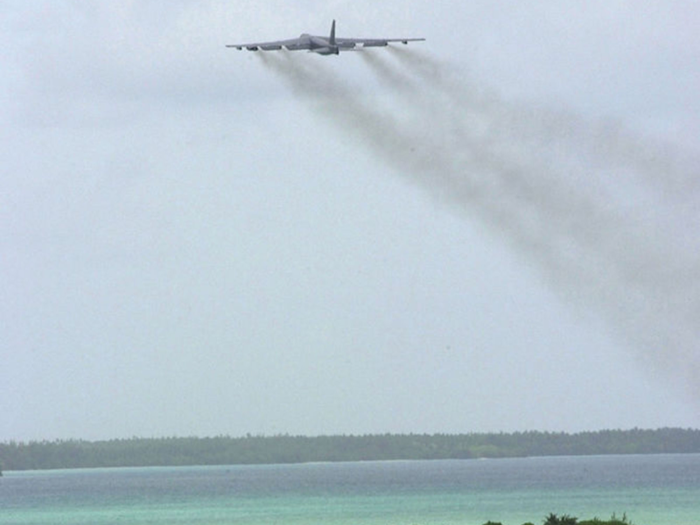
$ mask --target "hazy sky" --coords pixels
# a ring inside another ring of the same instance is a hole
[[[673,426],[700,427],[700,229],[700,146],[700,3],[689,1],[520,2],[515,0],[342,2],[224,1],[9,1],[0,5],[0,440],[276,433],[302,434],[559,430]],[[426,37],[427,41],[394,51],[383,49],[325,57],[301,52],[260,55],[226,48],[224,44],[327,33],[334,17],[339,36]]]

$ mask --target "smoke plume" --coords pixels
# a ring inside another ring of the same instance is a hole
[[[362,53],[363,61],[392,97],[389,105],[349,87],[322,63],[284,53],[261,56],[264,65],[282,77],[318,114],[355,138],[404,177],[428,190],[437,198],[476,219],[516,251],[565,302],[585,315],[598,317],[619,334],[642,362],[686,387],[700,403],[700,243],[695,232],[700,214],[700,188],[695,165],[668,146],[638,137],[609,122],[589,122],[569,112],[509,102],[426,54],[394,49],[388,54]]]

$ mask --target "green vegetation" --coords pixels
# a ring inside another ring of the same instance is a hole
[[[578,521],[578,518],[564,514],[565,515],[559,516],[551,512],[543,521],[544,525],[633,525],[631,521],[628,520],[625,514],[619,519],[614,513],[610,520],[601,520],[597,518],[590,520]],[[483,525],[504,525],[500,522],[488,521]],[[525,525],[535,525],[530,522],[522,524]]]
[[[633,523],[629,520],[624,512],[623,515],[618,518],[614,513],[608,521],[597,519],[599,518],[594,518],[591,520],[580,521],[577,525],[633,525]]]
[[[445,435],[408,434],[404,435],[324,436],[312,437],[283,435],[232,437],[224,436],[204,438],[137,438],[102,441],[67,440],[0,443],[0,460],[5,470],[16,470],[132,466],[156,466],[254,464],[406,459],[452,459],[571,455],[680,453],[700,453],[700,430],[667,428],[655,430],[611,430],[571,434],[563,433],[535,432]]]
[[[557,516],[555,513],[551,513],[544,519],[544,525],[576,525],[577,521],[577,518],[565,514],[561,516]]]

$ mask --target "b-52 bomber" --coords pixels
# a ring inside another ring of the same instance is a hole
[[[424,38],[336,38],[335,33],[336,23],[333,19],[329,36],[316,36],[305,33],[294,39],[258,43],[238,44],[229,44],[225,47],[235,48],[239,50],[246,49],[250,51],[262,50],[267,51],[286,49],[292,51],[305,50],[322,55],[337,55],[342,51],[355,51],[362,48],[371,47],[382,47],[394,42],[400,42],[404,44],[415,41],[424,41]]]

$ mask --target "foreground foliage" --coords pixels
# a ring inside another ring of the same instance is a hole
[[[614,513],[609,520],[600,520],[599,518],[595,518],[588,520],[580,521],[575,517],[566,514],[559,516],[551,512],[543,521],[543,525],[633,525],[631,521],[630,522],[625,514],[618,518]],[[503,525],[502,523],[498,522],[488,521],[483,525]],[[532,522],[522,524],[525,525],[534,525]]]
[[[319,461],[352,461],[410,459],[451,459],[575,455],[670,453],[700,453],[700,430],[666,428],[655,430],[611,430],[573,434],[541,432],[445,435],[407,434],[403,435],[325,436],[312,437],[283,435],[232,437],[224,436],[204,438],[137,438],[102,441],[67,440],[0,443],[0,465],[6,470],[106,467],[295,463]]]

